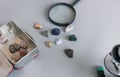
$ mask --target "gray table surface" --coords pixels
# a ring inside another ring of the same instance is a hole
[[[22,29],[30,34],[35,40],[39,50],[39,56],[24,68],[20,70],[16,70],[11,73],[8,77],[96,77],[95,68],[95,66],[100,65],[104,67],[104,59],[105,55],[109,53],[114,45],[119,44],[120,42],[120,0],[82,0],[74,7],[76,10],[77,14],[76,19],[72,25],[74,26],[74,30],[68,33],[65,33],[63,28],[53,25],[49,20],[47,15],[49,7],[54,4],[57,3],[62,2],[71,3],[75,0],[0,0],[0,25],[1,25],[11,20],[12,20]],[[47,29],[51,29],[56,28],[56,27],[61,29],[62,31],[61,35],[57,36],[51,36],[50,38],[46,38],[40,35],[40,32]],[[61,38],[63,41],[62,45],[57,46],[55,45],[51,48],[46,47],[44,43],[46,41],[53,41],[57,38]],[[65,48],[70,48],[74,49],[74,57],[71,59],[67,57],[64,53],[64,49],[67,49]],[[67,38],[70,34],[74,34],[77,36],[78,40],[77,42],[71,42],[67,40]],[[41,30],[36,30],[32,27],[35,23],[39,23],[43,25],[43,29]],[[113,77],[112,75],[108,73],[106,69],[105,68],[106,77]]]

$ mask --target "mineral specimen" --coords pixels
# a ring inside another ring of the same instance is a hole
[[[53,30],[52,28],[51,34],[54,35],[59,35],[60,33],[60,29],[56,28],[54,28]]]
[[[73,49],[65,49],[64,51],[66,55],[70,58],[74,57],[73,56]]]

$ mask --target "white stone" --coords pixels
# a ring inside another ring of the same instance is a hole
[[[62,39],[56,39],[55,42],[56,45],[58,45],[62,44]]]
[[[68,32],[74,29],[75,28],[71,25],[70,25],[65,28],[65,32]]]

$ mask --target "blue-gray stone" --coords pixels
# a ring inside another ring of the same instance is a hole
[[[54,28],[53,30],[52,28],[51,34],[54,35],[59,35],[60,33],[60,29],[56,28]]]

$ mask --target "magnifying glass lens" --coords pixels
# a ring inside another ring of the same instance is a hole
[[[63,24],[70,23],[74,20],[75,14],[75,12],[73,11],[74,10],[69,7],[65,5],[57,5],[55,6],[50,10],[49,15],[52,21],[53,21],[57,23]]]

